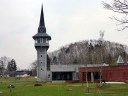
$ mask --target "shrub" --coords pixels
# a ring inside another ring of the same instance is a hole
[[[34,86],[43,86],[40,84],[34,84]]]

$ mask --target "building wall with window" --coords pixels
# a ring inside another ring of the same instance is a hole
[[[69,80],[79,80],[79,68],[92,67],[98,67],[102,65],[100,64],[86,64],[88,65],[82,64],[74,64],[66,65],[68,64],[62,65],[58,65],[60,64],[56,65],[50,65],[51,76],[51,80],[55,81],[59,80],[59,81],[63,80],[62,81],[66,80],[64,81]],[[108,66],[108,64],[104,64],[101,66]],[[89,74],[90,74],[92,73],[88,73],[88,75],[88,79],[90,75]],[[94,73],[96,74],[96,78],[99,73]]]
[[[101,79],[110,82],[108,81],[115,82],[124,82],[128,83],[128,65],[119,65],[117,66],[105,66],[97,67],[93,67],[79,68],[79,78],[80,82],[86,82],[86,78],[89,82],[95,82],[100,81],[100,77],[101,75]],[[86,76],[87,74],[87,78]]]
[[[78,77],[79,73],[79,69],[78,71],[79,67],[85,67],[86,65],[81,64],[83,65],[78,64],[80,65],[51,65],[51,71],[50,69],[51,72],[52,80],[79,80],[79,75]]]

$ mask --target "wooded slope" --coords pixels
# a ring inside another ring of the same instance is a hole
[[[49,56],[51,60],[51,64],[99,64],[104,63],[112,65],[115,65],[119,55],[121,55],[125,62],[127,62],[127,59],[128,55],[126,51],[127,50],[127,46],[121,44],[108,41],[94,40],[88,40],[90,41],[85,40],[84,41],[78,42],[73,43],[66,46],[61,47],[59,50],[49,53]]]

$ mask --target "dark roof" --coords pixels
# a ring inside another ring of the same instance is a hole
[[[51,36],[50,36],[46,33],[38,33],[34,35],[33,38],[33,39],[38,38],[49,38],[49,40],[51,40]]]

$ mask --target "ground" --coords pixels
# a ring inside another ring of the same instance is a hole
[[[86,88],[86,83],[74,83],[70,84],[62,83],[39,83],[43,85],[41,86],[34,86],[35,83],[36,85],[36,79],[34,78],[26,78],[16,79],[16,84],[14,78],[2,79],[0,77],[0,96],[128,96],[128,84],[106,84],[101,86],[103,87],[99,87],[99,84],[89,84],[89,95],[88,93],[87,86]],[[15,86],[15,88],[12,88],[11,94],[9,88],[6,87],[11,84]]]

